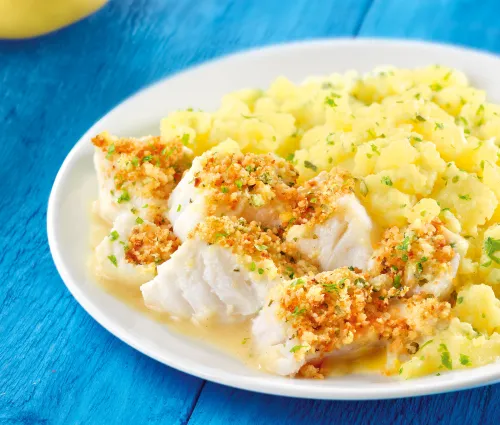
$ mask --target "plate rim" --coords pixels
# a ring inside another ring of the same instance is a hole
[[[272,381],[260,377],[242,376],[238,375],[236,379],[212,373],[211,368],[199,363],[195,368],[183,363],[183,359],[167,356],[160,356],[151,349],[141,346],[130,333],[121,329],[114,321],[108,319],[77,284],[73,281],[60,253],[59,243],[56,237],[56,227],[60,197],[59,192],[62,180],[73,163],[78,160],[89,137],[102,122],[108,119],[117,110],[150,91],[154,91],[158,86],[182,74],[188,73],[210,65],[222,64],[226,61],[237,60],[244,57],[271,54],[275,51],[287,51],[306,46],[315,47],[357,45],[375,46],[376,45],[388,47],[405,45],[409,47],[428,47],[452,51],[460,54],[485,56],[500,62],[500,56],[485,50],[452,44],[394,38],[374,37],[342,37],[338,38],[317,38],[252,47],[216,57],[179,70],[143,87],[114,106],[88,129],[70,150],[58,171],[50,192],[47,210],[47,234],[51,255],[57,270],[67,289],[84,310],[98,323],[114,336],[141,353],[163,364],[196,377],[227,386],[244,390],[273,395],[312,399],[339,400],[371,400],[392,399],[437,394],[474,388],[500,382],[500,361],[489,365],[468,370],[474,372],[456,381],[440,381],[411,386],[403,383],[417,382],[415,380],[397,381],[386,388],[361,389],[357,388],[334,388],[314,386],[312,380],[310,386],[300,385],[293,385],[294,380]],[[495,365],[497,370],[487,373]]]

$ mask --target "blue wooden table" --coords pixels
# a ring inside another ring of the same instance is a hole
[[[94,15],[68,28],[38,39],[23,41],[0,42],[0,184],[2,188],[0,199],[1,246],[0,261],[0,424],[99,424],[103,423],[226,424],[273,424],[286,423],[381,424],[482,424],[499,421],[500,385],[450,394],[392,401],[348,402],[307,401],[262,395],[224,387],[183,374],[143,356],[101,328],[72,298],[55,270],[47,244],[45,226],[47,199],[58,168],[73,145],[89,126],[120,101],[142,87],[176,71],[211,58],[246,48],[293,40],[323,37],[370,36],[403,37],[457,43],[500,53],[500,3],[496,0],[280,0],[239,1],[219,0],[116,0]]]

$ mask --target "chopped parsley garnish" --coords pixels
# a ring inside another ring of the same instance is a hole
[[[317,171],[317,166],[311,162],[307,160],[304,161],[304,166],[307,168],[314,170],[312,171]]]
[[[306,282],[301,278],[297,278],[299,279],[296,279],[289,285],[293,287],[304,284]]]
[[[138,217],[137,216],[136,220],[135,220],[137,224],[141,224],[145,222],[144,221],[142,218]]]
[[[135,167],[139,166],[139,158],[137,157],[133,157],[131,161],[132,163]]]
[[[256,270],[256,266],[255,262],[252,262],[250,265],[250,271],[252,271],[252,272]]]
[[[449,352],[447,347],[445,344],[441,343],[439,346],[439,350],[441,353],[441,362],[443,366],[450,370],[452,370],[452,362],[450,352]]]
[[[463,200],[467,200],[467,201],[471,200],[471,198],[469,194],[465,194],[463,195],[459,195],[459,198]]]
[[[239,179],[235,181],[235,185],[239,188],[237,189],[241,189],[243,185],[243,182]]]
[[[365,182],[363,181],[361,181],[360,184],[360,193],[364,196],[366,196],[368,193],[368,188]]]
[[[153,158],[153,156],[151,155],[147,155],[143,157],[142,161],[144,162],[148,162],[152,160]]]
[[[460,356],[459,360],[462,365],[466,366],[471,364],[470,357],[466,355],[461,353]]]
[[[242,343],[242,345],[246,344],[246,342],[251,338],[247,337],[245,338],[243,338]]]
[[[265,245],[260,245],[256,244],[255,247],[258,251],[264,251],[268,249],[269,248]]]
[[[432,91],[438,92],[442,90],[443,88],[443,86],[438,83],[434,83],[429,86]]]
[[[355,286],[360,287],[364,287],[366,283],[366,281],[362,278],[357,278],[354,282]]]
[[[427,120],[424,117],[418,114],[416,116],[416,120],[421,121],[419,122],[424,122]]]
[[[335,98],[340,98],[341,96],[335,93],[331,93],[329,97],[328,95],[325,99],[325,104],[329,105],[330,107],[334,107],[338,106],[335,101]]]
[[[339,291],[337,284],[333,283],[331,284],[323,284],[323,286],[326,292],[330,293],[335,291],[336,292],[338,293]]]
[[[435,122],[435,126],[434,130],[441,129],[445,128],[444,127],[444,124],[443,123]]]
[[[378,155],[380,156],[380,152],[377,146],[373,143],[371,143],[370,146],[372,151]]]
[[[406,236],[400,245],[397,246],[396,249],[401,250],[408,251],[410,240],[411,239],[407,236]]]
[[[476,115],[478,115],[484,112],[484,106],[482,103],[478,108],[476,112]]]
[[[424,350],[422,349],[433,342],[432,338],[431,340],[429,340],[426,342],[421,346],[420,345],[419,351]]]
[[[291,153],[287,155],[286,160],[286,161],[291,162],[293,161],[295,157],[294,153]]]
[[[147,203],[143,205],[142,208],[148,208],[149,205]]]
[[[117,200],[117,201],[119,204],[121,203],[130,201],[130,196],[128,192],[129,191],[124,190]]]
[[[422,138],[414,136],[410,137],[416,142],[422,142],[423,140]]]
[[[264,273],[264,269],[263,268],[259,268],[258,270],[258,274],[261,275]]]
[[[328,145],[334,145],[335,143],[333,139],[334,133],[329,133],[327,137],[326,136],[326,141]]]
[[[112,264],[116,267],[118,267],[118,265],[117,260],[115,255],[110,255],[106,258],[108,258]]]
[[[184,133],[181,140],[184,145],[187,145],[188,144],[190,139],[190,135],[188,133]]]
[[[383,176],[381,179],[381,183],[382,183],[388,186],[392,186],[393,184],[392,180],[387,176]]]
[[[115,230],[111,232],[109,236],[110,240],[113,241],[117,240],[119,237],[119,233]]]
[[[302,348],[307,348],[307,346],[305,345],[297,345],[293,347],[290,350],[291,353],[294,353],[298,351]]]
[[[306,310],[305,308],[299,309],[299,308],[297,305],[292,313],[293,316],[298,316],[303,314],[307,311]]]
[[[500,239],[495,239],[491,237],[487,237],[484,243],[484,250],[486,255],[493,261],[498,264],[500,264],[500,258],[494,255],[497,251],[500,251]]]
[[[401,277],[399,274],[395,276],[393,282],[393,286],[397,289],[401,288]]]
[[[115,146],[116,145],[112,144],[108,147],[108,149],[106,157],[108,159],[112,156],[115,151]]]
[[[229,190],[228,189],[226,186],[222,186],[221,189],[222,193],[228,193]]]
[[[217,240],[222,237],[226,237],[229,235],[225,232],[218,232],[220,233],[216,233],[215,236],[216,240]]]
[[[181,204],[178,204],[176,211],[179,212],[181,211]]]
[[[457,175],[453,177],[452,180],[453,183],[457,183],[459,180],[459,176]]]

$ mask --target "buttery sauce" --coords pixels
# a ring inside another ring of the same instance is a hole
[[[94,249],[110,232],[111,226],[92,211],[91,216],[91,233],[90,241],[92,253],[89,263],[89,270],[95,281],[101,286],[103,290],[117,298],[135,310],[144,314],[152,320],[166,325],[173,331],[210,345],[238,359],[248,366],[262,370],[257,357],[253,355],[251,339],[251,321],[227,324],[221,324],[210,322],[198,322],[187,320],[174,320],[167,314],[148,309],[144,303],[139,287],[123,284],[119,281],[107,279],[97,275],[95,269]],[[379,374],[383,372],[386,364],[386,353],[384,348],[376,351],[371,350],[355,357],[330,357],[322,361],[320,369],[321,373],[326,376],[340,376],[350,374]]]

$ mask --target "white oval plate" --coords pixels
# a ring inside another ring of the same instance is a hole
[[[500,364],[406,381],[398,381],[372,375],[353,375],[322,380],[295,380],[266,374],[246,367],[236,359],[200,342],[170,331],[165,325],[154,322],[101,290],[88,276],[85,265],[90,254],[88,204],[97,197],[96,182],[92,160],[93,149],[89,141],[91,136],[105,129],[122,136],[136,136],[159,133],[159,120],[174,109],[193,107],[212,110],[217,108],[222,96],[231,91],[247,87],[266,88],[277,76],[284,75],[297,83],[311,75],[322,75],[354,69],[364,73],[380,65],[394,65],[400,67],[413,67],[439,63],[460,69],[468,75],[474,85],[486,90],[491,100],[500,102],[500,59],[485,53],[455,47],[418,42],[360,39],[342,39],[305,42],[274,46],[233,55],[196,67],[166,79],[134,95],[114,109],[89,129],[68,155],[56,178],[49,201],[47,223],[49,244],[57,269],[71,293],[90,315],[113,334],[141,352],[165,364],[190,374],[212,381],[244,389],[279,395],[324,399],[383,399],[428,394],[468,388],[500,381]]]

